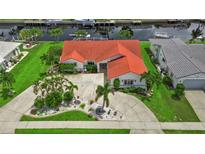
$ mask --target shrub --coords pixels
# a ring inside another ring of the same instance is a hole
[[[29,112],[33,115],[36,115],[37,113],[37,109],[33,109]]]
[[[118,77],[116,80],[115,78],[113,85],[114,85],[114,89],[117,90],[120,88],[120,81]]]
[[[144,88],[138,87],[126,87],[128,88],[123,88],[122,92],[123,91],[125,93],[131,93],[142,94],[142,95],[146,94],[146,90]]]
[[[163,78],[163,83],[169,87],[173,87],[172,82],[173,82],[171,78],[172,77],[170,77],[167,75],[166,74]]]
[[[84,109],[86,104],[85,103],[81,103],[80,106],[80,108]]]
[[[53,91],[55,92],[52,92],[46,96],[45,100],[47,107],[55,109],[61,104],[62,100],[62,93],[58,91]]]
[[[185,88],[183,84],[177,84],[177,85],[175,89],[175,97],[179,98],[181,98],[179,97],[184,95],[184,92]]]
[[[44,105],[45,100],[43,98],[39,97],[38,96],[35,100],[34,105],[36,108],[37,109],[42,109]]]
[[[69,102],[73,99],[74,95],[70,92],[65,92],[64,95],[64,101]]]
[[[72,74],[77,72],[76,69],[76,64],[60,64],[59,69],[61,73],[71,73]]]
[[[20,53],[17,57],[18,61],[19,60],[23,57],[23,53]]]
[[[94,64],[87,64],[86,67],[87,72],[90,73],[96,73],[97,71],[97,66]]]

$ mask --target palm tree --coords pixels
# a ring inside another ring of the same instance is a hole
[[[191,34],[192,36],[192,40],[193,40],[202,35],[203,35],[203,28],[201,29],[202,26],[199,25],[195,30],[193,29]]]
[[[147,72],[141,75],[140,81],[142,81],[144,79],[146,83],[147,89],[148,94],[150,92],[155,81],[155,77],[152,72],[148,71],[150,72]]]
[[[109,101],[110,103],[109,98],[109,93],[112,93],[114,96],[114,89],[111,88],[109,84],[110,83],[106,83],[104,86],[98,85],[96,91],[96,96],[95,101],[96,101],[101,97],[103,97],[103,105],[101,109],[102,113],[104,110],[104,109],[105,104],[107,108],[109,105]]]
[[[6,70],[2,68],[0,68],[0,84],[2,84],[2,89],[6,91],[6,93],[4,93],[8,96],[9,95],[13,95],[13,90],[12,92],[13,86],[13,84],[15,81],[13,74],[12,74],[8,72],[6,72]]]
[[[38,80],[39,81],[35,81],[33,88],[33,93],[37,95],[40,89],[39,87],[40,85],[40,81]]]
[[[79,30],[75,31],[75,33],[78,38],[85,37],[87,34],[88,33],[84,30]]]
[[[57,38],[55,39],[57,40],[59,36],[63,35],[63,30],[60,28],[53,28],[55,29],[51,29],[49,32],[50,36]]]
[[[132,35],[130,31],[128,30],[120,30],[119,35],[121,38],[126,39],[131,39],[132,37]]]
[[[75,88],[77,90],[78,90],[78,86],[74,84],[70,81],[68,81],[69,85],[65,85],[66,89],[67,90],[69,90],[73,95],[74,93]]]
[[[154,82],[157,86],[158,89],[160,85],[161,85],[162,81],[161,75],[158,73],[157,72],[153,73],[153,75]]]
[[[121,30],[119,32],[119,36],[124,39],[131,39],[132,38],[134,34],[133,30],[129,27],[127,26],[123,26]]]
[[[2,83],[2,86],[6,88],[12,88],[12,86],[15,81],[13,74],[12,74],[8,72],[6,72],[6,70],[2,68],[0,70],[0,83]]]

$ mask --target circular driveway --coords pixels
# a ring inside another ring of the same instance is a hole
[[[119,92],[115,92],[115,95],[110,94],[109,96],[110,102],[110,107],[117,110],[122,113],[123,117],[122,120],[127,121],[150,122],[156,122],[158,121],[154,114],[149,110],[147,106],[144,105],[144,103],[135,97],[124,93]],[[81,98],[79,99],[86,100],[94,100],[96,95],[95,91],[97,87],[97,85],[103,85],[104,83],[104,74],[102,73],[98,73],[94,74],[85,74],[71,75],[67,76],[68,79],[74,83],[78,85],[78,90],[75,91],[75,94]],[[102,104],[102,98],[97,101]]]

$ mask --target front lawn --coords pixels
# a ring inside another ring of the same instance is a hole
[[[169,134],[205,134],[205,130],[164,130],[163,129],[164,133]]]
[[[89,115],[81,111],[69,111],[67,112],[66,112],[55,115],[47,117],[44,117],[38,118],[25,115],[22,116],[20,121],[95,121],[96,119]]]
[[[42,42],[33,48],[26,51],[29,51],[29,54],[14,68],[13,68],[11,72],[14,76],[16,82],[13,85],[14,89],[16,92],[16,94],[11,98],[1,96],[1,93],[0,96],[0,107],[4,105],[10,101],[11,99],[15,97],[26,89],[30,86],[38,79],[39,79],[41,74],[46,72],[47,71],[49,66],[43,63],[41,59],[41,56],[46,53],[47,53],[50,47],[53,46],[63,46],[63,42]]]
[[[191,122],[198,122],[199,120],[197,116],[193,110],[191,106],[187,100],[184,96],[179,100],[176,100],[172,98],[172,94],[175,92],[173,90],[169,90],[164,84],[161,84],[158,89],[155,85],[153,89],[154,90],[154,94],[149,98],[144,97],[137,95],[136,97],[140,98],[145,104],[155,115],[158,119],[159,121],[164,122],[178,122],[182,121]],[[145,64],[150,71],[157,72],[157,71],[145,49],[150,47],[150,43],[148,42],[141,42],[142,54]]]
[[[130,130],[128,129],[89,129],[73,128],[60,128],[58,129],[16,129],[15,132],[17,134],[129,134]]]

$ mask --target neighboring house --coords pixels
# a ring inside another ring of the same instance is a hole
[[[167,72],[173,80],[173,84],[175,88],[177,84],[178,83],[183,83],[187,90],[188,89],[205,89],[205,46],[203,45],[189,45],[185,43],[181,40],[177,38],[173,38],[175,39],[150,39],[151,45],[151,50],[153,53],[155,58],[158,60],[160,69]]]
[[[13,59],[11,58],[15,58],[20,53],[19,46],[21,43],[10,42],[0,41],[0,64],[3,68],[7,69],[12,66],[11,60]]]
[[[111,84],[113,84],[114,79],[118,78],[120,79],[121,87],[133,86],[137,86],[145,88],[145,81],[140,82],[140,75],[147,71],[147,69],[141,57],[141,53],[140,42],[137,40],[107,40],[105,41],[65,41],[63,51],[60,59],[61,63],[75,63],[79,71],[85,71],[85,65],[89,63],[93,63],[97,65],[98,72],[103,72],[107,74],[107,78],[111,81]]]

